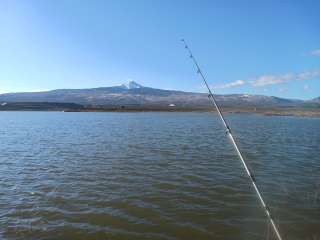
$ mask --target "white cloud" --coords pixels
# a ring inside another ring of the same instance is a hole
[[[298,80],[309,80],[314,79],[318,77],[320,77],[320,70],[309,70],[304,72],[296,73],[288,73],[277,75],[269,74],[271,75],[263,75],[253,79],[249,80],[237,80],[229,83],[217,85],[213,86],[213,89],[225,89],[229,88],[238,87],[246,84],[250,84],[254,87],[264,87],[270,85],[274,85],[288,82]],[[279,88],[278,91],[281,92],[285,92],[289,89],[285,88]],[[303,88],[306,90],[307,87]]]
[[[277,84],[289,81],[293,78],[293,75],[291,74],[285,74],[283,75],[263,75],[251,81],[251,84],[254,86],[258,87],[262,86],[269,85]]]
[[[246,84],[246,81],[242,80],[238,80],[228,83],[214,86],[213,88],[216,89],[222,89],[236,87]]]
[[[0,94],[10,93],[25,92],[43,92],[50,91],[50,89],[39,89],[23,90],[10,90],[12,91],[8,90],[0,89]]]
[[[320,71],[318,70],[309,70],[311,71],[307,71],[295,74],[291,73],[288,73],[280,75],[263,75],[257,78],[250,81],[251,84],[255,87],[262,87],[262,86],[278,84],[296,80],[308,80],[313,79],[320,76]]]
[[[314,70],[316,71],[306,71],[301,73],[297,75],[298,80],[303,80],[312,79],[316,77],[320,76],[320,71],[318,70]]]
[[[0,94],[8,93],[9,91],[2,89],[0,89]]]
[[[30,90],[26,90],[25,92],[42,92],[51,91],[48,89],[34,89]]]
[[[316,56],[320,56],[320,49],[316,49],[312,51],[311,50],[310,55]]]
[[[310,86],[306,84],[307,85],[304,85],[303,89],[307,91],[311,88],[308,87]]]

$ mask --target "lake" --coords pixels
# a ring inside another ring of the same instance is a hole
[[[158,113],[154,112],[128,113],[74,113],[52,112],[0,112],[0,239],[132,239],[136,240],[153,239],[183,240],[208,239],[275,239],[262,209],[248,178],[227,137],[218,116],[212,113]],[[243,153],[254,172],[258,185],[276,220],[284,239],[320,239],[320,118],[276,117],[248,114],[226,114],[227,118]]]

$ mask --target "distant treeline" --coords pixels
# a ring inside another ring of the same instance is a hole
[[[0,111],[53,111],[76,112],[131,112],[154,111],[180,112],[197,111],[216,111],[211,107],[195,107],[175,106],[147,105],[132,104],[114,105],[89,105],[85,106],[80,104],[70,103],[46,102],[0,102]],[[314,105],[308,104],[308,105],[297,107],[222,107],[222,111],[230,113],[254,113],[268,115],[306,116],[320,117],[320,109],[319,105]]]
[[[46,102],[2,102],[4,103],[0,103],[0,111],[55,111],[76,110],[83,110],[84,108],[83,106],[79,104],[70,103],[66,103]]]

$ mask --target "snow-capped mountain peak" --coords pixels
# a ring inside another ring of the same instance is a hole
[[[134,89],[143,87],[143,86],[133,81],[128,81],[130,82],[120,85],[124,88],[129,89]]]

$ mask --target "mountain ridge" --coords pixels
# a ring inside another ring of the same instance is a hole
[[[207,108],[211,105],[208,99],[208,94],[204,93],[187,92],[175,90],[169,90],[146,87],[139,84],[131,80],[129,83],[118,86],[79,89],[60,89],[38,92],[21,92],[0,94],[0,103],[7,102],[42,102],[71,103],[80,104],[86,106],[102,106],[106,107],[127,106],[154,107],[164,107],[173,106],[177,108]],[[221,106],[230,107],[289,107],[306,106],[311,104],[315,106],[320,106],[320,97],[309,100],[289,99],[272,96],[243,94],[227,94],[223,95],[217,94],[215,97]]]

